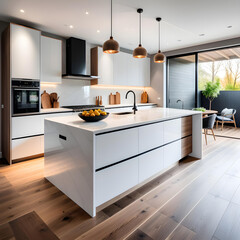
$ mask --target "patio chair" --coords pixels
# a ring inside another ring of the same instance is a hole
[[[208,129],[211,130],[214,140],[216,141],[216,140],[213,129],[215,121],[217,116],[216,114],[211,114],[213,115],[210,115],[206,117],[203,118],[203,126],[205,137],[205,141],[207,146],[207,139]]]
[[[230,109],[226,108],[222,110],[221,115],[222,116],[217,116],[216,125],[216,130],[218,127],[218,123],[221,123],[222,125],[221,131],[222,130],[223,130],[224,123],[230,123],[234,124],[234,125],[236,129],[236,123],[235,118],[236,110],[234,109]]]

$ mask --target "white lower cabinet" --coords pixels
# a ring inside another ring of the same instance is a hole
[[[96,136],[96,159],[95,168],[97,169],[123,160],[127,158],[132,157],[138,154],[138,130],[137,128],[133,128],[131,129],[123,130],[115,132],[107,133],[102,135]]]
[[[179,140],[170,144],[165,145],[163,148],[164,164],[164,168],[170,167],[172,165],[181,159],[181,140]]]
[[[163,145],[163,129],[164,131],[163,125],[164,125],[161,121],[160,123],[150,124],[145,126],[139,127],[139,152],[141,153],[148,150],[158,147],[162,145]]]
[[[43,134],[43,130],[41,126],[41,115],[33,115],[31,116],[27,116],[13,117],[12,120],[12,139],[30,136],[36,135]]]
[[[21,116],[12,118],[12,159],[15,160],[20,158],[24,158],[44,153],[44,119],[54,117],[61,117],[70,115],[74,114],[71,112],[67,112],[65,113],[43,114],[34,115],[30,116]],[[35,136],[39,134],[41,136]]]
[[[44,153],[44,137],[43,135],[41,136],[31,137],[12,140],[12,159],[14,160],[36,155]]]
[[[139,156],[139,183],[153,176],[159,172],[163,170],[164,166],[163,147],[157,149],[144,154]]]
[[[96,190],[95,200],[96,206],[98,206],[122,193],[138,184],[138,159],[137,157],[126,161],[96,172],[95,179],[95,192]]]

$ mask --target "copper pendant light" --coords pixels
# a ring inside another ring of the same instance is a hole
[[[160,24],[161,18],[157,17],[159,18],[155,18],[157,19],[155,20],[159,22],[159,49],[157,54],[155,54],[154,58],[154,62],[157,63],[163,63],[165,60],[165,56],[162,52],[161,54],[160,47]]]
[[[139,45],[138,47],[134,49],[133,53],[133,57],[136,58],[143,58],[147,57],[147,52],[145,48],[143,46],[142,48],[141,39],[141,15],[143,11],[143,9],[137,9],[137,11],[139,14]]]
[[[104,53],[113,54],[118,53],[120,49],[119,46],[118,42],[113,39],[112,34],[112,0],[111,1],[111,34],[110,39],[104,42],[103,47],[103,51]]]

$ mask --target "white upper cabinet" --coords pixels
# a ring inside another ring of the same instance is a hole
[[[100,77],[98,80],[93,80],[92,83],[93,85],[97,84],[104,85],[112,85],[131,86],[135,86],[146,87],[150,86],[150,58],[140,59],[133,58],[132,54],[127,53],[123,52],[120,52],[116,54],[107,54],[103,52],[101,47],[96,47],[91,50],[91,74]]]
[[[11,24],[11,35],[10,33],[11,39],[11,77],[13,78],[36,79],[40,79],[40,40],[41,32],[30,28],[18,25]]]
[[[113,85],[113,59],[114,55],[113,54],[109,54],[103,53],[102,48],[98,48],[98,76],[100,76],[99,83],[99,84],[106,85]]]
[[[52,38],[43,36],[41,36],[41,82],[54,83],[61,83],[62,77],[62,41],[57,39]]]
[[[128,64],[129,54],[123,52],[119,52],[119,53],[114,55],[113,70],[114,81],[114,85],[118,85],[127,86],[128,84]]]

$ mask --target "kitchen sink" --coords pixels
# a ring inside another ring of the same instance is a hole
[[[114,113],[112,114],[118,115],[122,115],[133,114],[132,110],[131,112],[124,112]]]

